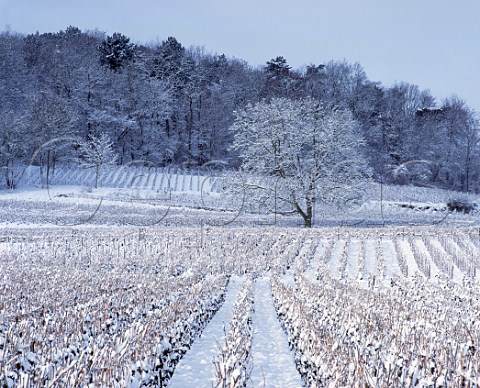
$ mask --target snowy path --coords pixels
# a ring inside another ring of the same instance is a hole
[[[348,276],[354,278],[358,278],[360,273],[359,268],[359,258],[361,243],[358,239],[352,239],[348,247],[348,251],[347,262],[345,271]]]
[[[275,388],[279,387],[286,388],[291,387],[297,388],[303,386],[299,373],[296,369],[292,354],[289,350],[286,337],[277,318],[271,294],[271,286],[268,278],[260,278],[255,282],[254,289],[255,311],[252,319],[253,323],[252,362],[253,366],[250,385],[252,387],[270,387]]]
[[[197,388],[208,387],[212,387],[214,382],[215,370],[213,362],[213,357],[219,353],[219,344],[222,344],[224,340],[224,333],[228,331],[228,325],[233,311],[233,307],[243,283],[243,279],[238,277],[232,276],[228,287],[224,304],[215,315],[204,330],[200,338],[196,339],[192,346],[178,364],[170,381],[167,387],[176,387],[180,388],[193,387]]]
[[[397,255],[393,241],[388,240],[381,242],[381,248],[383,253],[384,261],[384,265],[385,269],[384,270],[385,280],[388,280],[396,276],[401,276],[401,270],[398,261]]]
[[[421,272],[415,260],[413,252],[409,242],[404,240],[405,239],[398,239],[398,245],[399,247],[402,251],[404,255],[408,270],[409,277],[410,276],[417,274],[421,274]]]
[[[342,266],[341,262],[343,254],[343,250],[346,244],[346,240],[342,239],[334,242],[332,247],[330,259],[328,263],[328,267],[333,278],[338,278],[341,273],[341,266]]]
[[[271,293],[271,287],[269,278],[265,277],[257,280],[254,285],[255,311],[253,315],[252,369],[249,387],[269,387],[296,388],[304,386],[294,363],[293,356],[288,347],[287,340],[276,314]],[[202,388],[212,387],[215,383],[214,375],[215,371],[212,359],[219,353],[219,344],[223,343],[224,333],[224,324],[227,326],[233,311],[233,307],[243,283],[243,278],[231,278],[224,304],[204,330],[202,336],[195,341],[191,348],[177,366],[168,387],[183,388],[187,387]],[[225,329],[228,333],[228,326]]]
[[[365,262],[364,275],[367,276],[371,275],[378,276],[377,257],[377,251],[374,240],[369,240],[369,239],[364,241],[365,245]]]

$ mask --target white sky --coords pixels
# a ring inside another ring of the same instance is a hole
[[[334,59],[361,63],[371,81],[379,81],[386,86],[402,81],[418,84],[422,89],[429,89],[438,102],[454,94],[464,99],[473,108],[480,112],[480,0],[217,0],[0,0],[0,30],[9,28],[13,31],[27,33],[57,32],[71,25],[87,30],[98,29],[107,33],[120,32],[130,37],[133,42],[148,43],[174,36],[186,47],[193,45],[202,46],[208,51],[244,59],[254,67],[282,54],[294,69],[311,63],[318,64]]]

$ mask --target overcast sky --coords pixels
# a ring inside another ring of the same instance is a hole
[[[211,52],[244,59],[253,66],[258,66],[279,55],[284,56],[293,68],[335,60],[346,60],[351,63],[360,62],[370,80],[379,81],[386,86],[402,81],[413,83],[430,90],[439,104],[443,98],[456,94],[480,113],[480,0],[234,0],[0,0],[0,29],[26,33],[57,32],[71,25],[87,30],[97,29],[107,33],[120,32],[130,37],[133,42],[145,43],[163,40],[172,35],[185,46],[198,45]]]

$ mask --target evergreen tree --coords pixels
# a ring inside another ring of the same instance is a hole
[[[263,93],[264,97],[287,97],[292,93],[293,79],[291,69],[285,58],[281,56],[277,56],[277,57],[267,62],[264,68],[265,76],[265,87]]]
[[[126,62],[132,60],[134,57],[134,53],[135,45],[131,43],[129,38],[119,33],[115,33],[111,36],[107,36],[106,40],[103,41],[99,48],[100,54],[100,61],[103,66],[106,66],[113,70],[118,70],[123,67]]]

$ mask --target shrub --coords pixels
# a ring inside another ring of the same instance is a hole
[[[477,205],[477,204],[473,202],[469,199],[453,199],[448,202],[447,205],[449,211],[454,212],[452,211],[461,212],[467,214],[471,212],[476,209]]]

